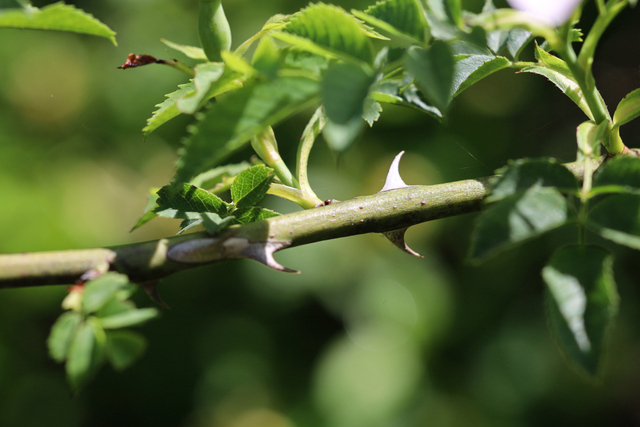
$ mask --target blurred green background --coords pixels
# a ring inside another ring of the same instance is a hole
[[[435,426],[640,425],[640,311],[636,252],[617,250],[615,269],[622,302],[601,378],[590,382],[566,362],[546,328],[540,270],[553,248],[575,240],[576,230],[562,230],[475,267],[464,262],[475,214],[414,226],[408,233],[409,244],[426,258],[409,258],[378,235],[358,236],[279,252],[278,261],[303,273],[289,276],[248,261],[222,263],[176,275],[161,282],[160,293],[172,309],[163,311],[161,318],[138,329],[149,338],[148,352],[135,366],[120,374],[107,367],[80,395],[70,398],[62,368],[48,358],[45,341],[65,293],[65,286],[0,291],[0,426],[102,426],[125,425],[259,427],[328,426]],[[197,2],[172,0],[87,0],[70,2],[98,17],[118,33],[118,48],[104,40],[79,35],[0,29],[0,253],[96,247],[160,238],[177,232],[177,222],[157,220],[130,234],[129,230],[144,209],[148,189],[166,184],[172,175],[176,149],[191,118],[177,118],[144,140],[140,130],[156,104],[185,78],[166,66],[117,71],[129,52],[189,60],[166,48],[159,39],[197,45]],[[429,184],[489,175],[510,159],[546,155],[569,161],[575,160],[574,128],[584,119],[578,109],[543,77],[503,71],[469,89],[455,102],[448,122],[443,125],[413,111],[387,108],[381,119],[338,164],[321,141],[313,151],[310,175],[320,198],[346,199],[379,191],[392,158],[401,150],[407,151],[400,168],[407,183]],[[604,97],[612,108],[629,91],[640,86],[639,9],[625,11],[605,36],[597,54],[595,72]],[[257,31],[272,14],[295,12],[307,3],[290,0],[236,0],[224,3],[236,45]],[[285,158],[290,162],[309,112],[289,119],[275,130]],[[636,148],[640,127],[633,123],[622,129],[627,144]],[[336,3],[348,8],[365,8],[369,1],[345,0]],[[270,198],[269,205],[285,212],[296,207]],[[144,294],[136,296],[138,305],[154,305]],[[592,3],[587,9],[586,27],[593,16]],[[465,3],[476,12],[481,6],[478,1]]]

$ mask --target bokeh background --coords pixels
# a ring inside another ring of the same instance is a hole
[[[465,261],[475,214],[413,226],[407,240],[425,259],[409,257],[375,234],[304,246],[277,254],[278,261],[303,273],[289,276],[248,261],[222,263],[175,275],[160,283],[161,296],[172,308],[139,329],[149,339],[148,353],[128,371],[117,373],[107,366],[81,394],[70,398],[62,367],[48,359],[45,340],[65,294],[65,286],[0,291],[0,426],[87,426],[144,425],[197,427],[434,426],[640,425],[640,309],[638,288],[638,253],[609,246],[617,254],[615,268],[622,304],[600,379],[588,380],[566,361],[546,328],[540,270],[555,247],[575,241],[577,230],[562,230],[474,267]],[[145,139],[140,131],[154,107],[185,78],[167,67],[116,70],[130,52],[189,60],[166,48],[159,39],[197,45],[197,2],[172,0],[86,0],[69,2],[95,15],[118,33],[118,48],[104,40],[73,34],[0,29],[0,253],[108,246],[169,236],[177,231],[176,221],[156,220],[139,230],[128,233],[144,208],[149,188],[166,184],[172,175],[175,153],[191,117],[177,118]],[[579,110],[543,77],[503,71],[467,90],[455,103],[445,125],[412,111],[387,107],[380,121],[338,162],[320,141],[312,151],[311,180],[320,197],[342,199],[379,191],[392,158],[401,150],[407,151],[400,168],[407,183],[430,184],[489,175],[510,159],[545,155],[568,161],[575,160],[575,127],[584,120]],[[595,73],[604,97],[612,108],[629,91],[640,86],[639,9],[625,11],[606,34],[597,53]],[[272,14],[296,12],[307,2],[288,0],[236,0],[225,3],[236,46],[259,29]],[[290,119],[275,130],[286,159],[290,161],[310,111]],[[640,128],[633,123],[622,129],[627,145],[637,147]],[[366,8],[368,1],[338,0],[344,8]],[[269,205],[284,212],[296,207],[270,198]],[[136,295],[138,305],[154,305],[145,295]],[[472,0],[464,3],[476,12],[482,5]],[[593,4],[589,4],[585,26],[593,19]]]

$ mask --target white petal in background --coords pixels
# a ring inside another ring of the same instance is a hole
[[[576,8],[577,8],[583,0],[506,0],[512,8],[528,13],[534,18],[544,24],[553,27],[559,26],[567,22]]]

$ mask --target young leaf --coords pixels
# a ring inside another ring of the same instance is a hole
[[[566,224],[569,217],[567,202],[563,196],[554,188],[534,186],[525,191],[509,196],[490,206],[480,214],[472,239],[470,257],[474,261],[479,262],[490,256],[554,229]]]
[[[597,159],[600,155],[600,149],[603,138],[610,123],[604,121],[598,125],[591,121],[587,121],[582,123],[578,126],[576,134],[578,149],[578,162],[583,161],[586,159]]]
[[[85,314],[93,313],[99,310],[111,299],[115,297],[117,293],[129,285],[129,281],[126,275],[110,272],[102,275],[86,283],[84,289],[82,301],[82,307]]]
[[[231,189],[231,196],[233,201],[237,208],[252,206],[257,204],[265,196],[270,185],[274,178],[274,170],[263,165],[256,165],[240,173],[235,179]]]
[[[640,116],[640,89],[636,89],[625,96],[620,102],[616,108],[613,118],[613,126],[618,127]]]
[[[74,335],[69,347],[65,366],[68,380],[71,389],[75,392],[87,382],[94,374],[100,361],[99,358],[100,354],[94,328],[87,320],[77,327]]]
[[[394,37],[412,44],[418,43],[425,40],[426,22],[423,11],[419,3],[415,0],[382,0],[371,6],[363,12],[357,11],[351,11],[355,16],[371,25],[376,27]]]
[[[85,34],[107,38],[116,46],[115,32],[89,14],[73,6],[59,2],[39,9],[32,6],[27,6],[21,10],[12,9],[3,11],[0,11],[0,28],[13,28],[66,31]]]
[[[190,184],[183,183],[183,184],[168,185],[161,188],[158,192],[158,206],[154,212],[160,214],[166,210],[171,209],[183,212],[197,213],[204,212],[212,212],[222,216],[226,216],[228,209],[226,204],[223,200],[207,191]]]
[[[154,308],[148,308],[134,309],[136,308],[99,318],[101,324],[104,329],[118,329],[126,327],[138,325],[159,316],[159,311]]]
[[[426,50],[419,47],[411,47],[406,52],[404,60],[407,71],[411,73],[415,78],[417,85],[428,100],[437,108],[442,112],[446,111],[450,101],[451,90],[453,86],[454,70],[454,61],[451,50],[445,42],[440,41],[436,41]]]
[[[123,330],[125,331],[107,331],[107,337],[106,356],[110,363],[116,371],[121,371],[132,365],[135,361],[141,357],[147,347],[146,339],[141,335],[132,331]]]
[[[243,148],[252,137],[265,129],[312,103],[319,92],[319,82],[301,77],[281,77],[269,82],[253,82],[229,94],[213,105],[201,116],[200,120],[191,130],[192,134],[181,151],[177,166],[175,181],[187,182],[194,176],[216,165],[237,150]]]
[[[195,86],[193,82],[190,82],[185,84],[179,85],[179,89],[166,95],[165,95],[167,99],[161,103],[156,105],[157,109],[153,112],[151,117],[147,121],[147,125],[142,130],[144,135],[147,136],[156,129],[168,121],[181,114],[176,105],[176,101],[186,95],[195,92]]]
[[[612,255],[603,248],[595,246],[570,246],[557,252],[543,269],[542,274],[549,291],[547,301],[549,324],[561,345],[571,358],[591,375],[596,375],[600,363],[606,334],[617,312],[619,301],[612,270]]]
[[[373,82],[373,77],[357,65],[350,63],[339,63],[330,67],[324,75],[322,89],[324,108],[328,121],[322,132],[328,144],[334,151],[341,152],[347,150],[352,144],[364,127],[363,114],[365,101],[367,98],[370,86]]]
[[[195,90],[184,94],[181,97],[177,98],[176,105],[179,111],[183,113],[192,114],[197,110],[212,84],[219,80],[225,70],[225,64],[217,62],[206,62],[208,63],[199,64],[194,68],[195,76],[193,79],[193,86]]]
[[[249,206],[251,207],[241,208],[236,210],[233,214],[235,218],[236,223],[242,224],[259,221],[269,218],[279,216],[280,214],[271,210],[267,209],[257,206]]]
[[[587,225],[590,229],[605,238],[613,241],[619,244],[640,250],[640,196],[633,194],[615,194],[607,197],[598,203],[589,214]]]
[[[496,57],[483,55],[471,55],[455,61],[453,76],[452,92],[451,99],[457,96],[469,87],[478,81],[502,69],[509,67],[510,61],[500,55]]]
[[[57,362],[62,362],[66,359],[70,345],[75,335],[77,328],[81,324],[83,317],[81,314],[73,311],[67,311],[58,318],[52,327],[47,342],[50,356]]]
[[[625,189],[630,192],[640,193],[640,159],[629,156],[617,156],[617,157],[606,161],[597,171],[594,176],[593,183],[593,189],[597,191],[597,187],[614,186],[621,186]]]
[[[575,176],[565,167],[554,159],[542,158],[536,159],[520,159],[497,171],[497,176],[492,183],[492,188],[491,193],[486,199],[487,202],[494,202],[527,190],[532,187],[554,187],[563,193],[576,192],[579,188],[579,184]]]
[[[337,54],[348,57],[358,59],[370,64],[373,60],[373,48],[369,39],[370,32],[355,18],[340,7],[320,3],[313,4],[291,16],[283,30],[285,33],[273,33],[274,37],[278,38],[286,42],[317,53]],[[286,32],[308,41],[307,43],[301,43],[296,38],[286,37]]]
[[[161,39],[161,42],[170,47],[181,52],[188,57],[194,59],[203,61],[207,61],[207,58],[202,48],[193,46],[186,45],[175,43],[165,39]]]
[[[567,64],[561,59],[550,54],[536,45],[535,53],[538,63],[534,65],[523,68],[522,71],[533,73],[545,76],[557,86],[561,90],[593,121],[593,116],[581,90]]]

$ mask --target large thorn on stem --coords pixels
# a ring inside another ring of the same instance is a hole
[[[399,163],[404,151],[401,151],[394,159],[389,169],[384,186],[380,191],[381,192],[402,188],[409,187],[402,179],[399,172]]]
[[[405,233],[408,229],[408,227],[400,229],[382,233],[388,240],[403,251],[415,256],[423,258],[423,256],[411,249],[406,243],[404,237]]]

